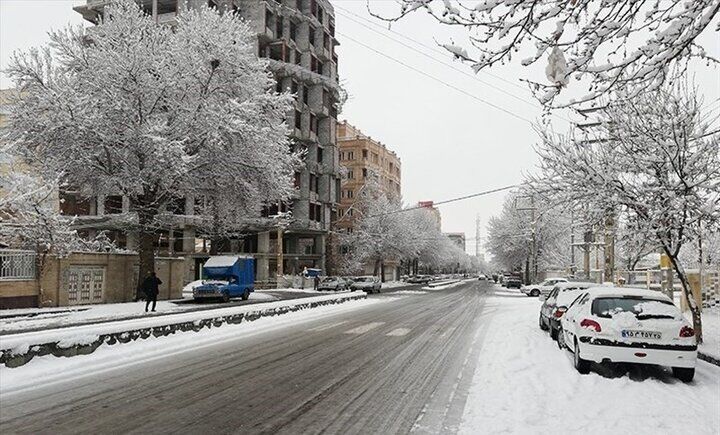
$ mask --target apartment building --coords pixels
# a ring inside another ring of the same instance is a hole
[[[346,171],[340,190],[340,206],[338,210],[338,218],[333,227],[333,231],[345,232],[352,231],[354,222],[357,217],[357,201],[370,178],[375,179],[379,184],[382,192],[391,197],[401,197],[401,161],[397,154],[378,141],[364,134],[358,128],[345,121],[337,123],[337,142],[339,151],[340,163]],[[399,275],[398,262],[386,262],[381,272],[384,279],[397,279]],[[367,264],[362,271],[356,273],[373,274],[375,265]],[[340,249],[334,245],[333,249]]]
[[[442,233],[445,235],[454,243],[464,252],[465,252],[466,248],[466,237],[464,232],[451,232],[449,233]]]
[[[433,201],[420,201],[417,203],[417,207],[425,209],[429,211],[435,222],[437,230],[440,230],[442,226],[442,222],[441,215],[439,209],[435,206]]]
[[[276,77],[278,91],[289,90],[297,96],[295,106],[288,117],[295,148],[306,151],[305,166],[294,175],[298,192],[290,204],[269,205],[262,215],[248,223],[248,235],[242,239],[224,241],[220,251],[227,253],[249,253],[255,255],[257,280],[261,282],[274,281],[281,260],[283,273],[300,273],[304,267],[325,269],[327,237],[331,222],[336,219],[341,185],[336,137],[337,102],[341,101],[338,84],[334,10],[329,0],[136,0],[158,23],[172,25],[182,7],[196,8],[206,4],[225,13],[235,13],[246,19],[257,36],[256,47],[258,56],[269,59],[269,68]],[[192,197],[169,208],[168,212],[177,215],[175,227],[159,233],[157,248],[159,254],[182,255],[193,259],[188,267],[187,280],[199,276],[199,266],[207,256],[207,241],[197,239],[192,223],[194,201]],[[79,200],[71,191],[64,202],[67,213],[94,215],[87,220],[86,230],[111,229],[106,216],[126,214],[130,206],[125,198],[111,195],[88,202]],[[97,23],[110,0],[87,0],[86,4],[73,8],[89,21]],[[292,220],[282,231],[278,231],[276,222],[268,217],[287,210],[292,210]],[[116,232],[113,236],[122,244],[132,248],[134,235]],[[277,239],[281,233],[282,243]]]
[[[337,229],[351,230],[354,217],[353,212],[353,206],[366,183],[369,177],[376,177],[382,191],[390,197],[401,197],[401,161],[397,154],[378,141],[364,134],[356,127],[346,121],[342,121],[337,123],[337,141],[339,152],[340,163],[346,170],[345,178],[341,184],[340,205],[338,212]]]

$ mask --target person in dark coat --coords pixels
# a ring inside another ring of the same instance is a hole
[[[146,304],[145,311],[147,312],[151,301],[152,303],[152,312],[155,312],[157,298],[159,291],[159,286],[163,283],[156,275],[154,271],[149,273],[145,279],[142,284],[142,289],[146,296]]]
[[[314,278],[314,290],[317,291],[320,282],[320,278],[317,274]]]

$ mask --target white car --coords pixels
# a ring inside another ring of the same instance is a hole
[[[683,382],[690,382],[694,376],[697,354],[697,348],[694,330],[670,298],[657,291],[640,289],[609,287],[593,287],[579,296],[561,318],[561,329],[558,336],[558,346],[570,349],[574,354],[574,366],[582,375],[590,371],[590,362],[616,362],[660,365],[671,367],[674,375]]]
[[[567,279],[557,277],[559,278],[548,278],[539,284],[534,284],[521,287],[521,292],[529,296],[537,297],[542,294],[547,296],[556,284],[563,282],[567,282]]]
[[[321,281],[318,286],[318,291],[327,290],[338,291],[345,290],[350,286],[343,278],[334,276],[324,277]]]
[[[560,322],[561,318],[567,309],[578,296],[589,288],[598,286],[598,284],[589,282],[561,282],[556,285],[546,298],[542,296],[539,298],[544,302],[540,308],[539,325],[542,330],[549,330],[550,336],[553,340],[557,340],[557,335],[560,328]]]
[[[355,278],[350,286],[351,291],[360,290],[365,291],[369,293],[380,293],[381,288],[382,284],[380,278],[376,276],[361,276]]]

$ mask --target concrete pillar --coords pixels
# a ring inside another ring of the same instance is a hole
[[[126,249],[133,251],[137,250],[138,244],[138,236],[137,232],[132,231],[128,231],[126,234]]]
[[[319,260],[319,264],[317,264],[317,268],[321,269],[325,274],[326,270],[326,247],[325,243],[326,235],[319,235],[315,237],[315,252],[321,256]]]
[[[194,253],[195,249],[195,229],[187,227],[183,231],[183,237],[182,248],[184,253]]]
[[[96,213],[98,216],[106,214],[105,213],[105,195],[98,195],[96,201],[97,204]]]
[[[270,236],[269,232],[260,232],[258,235],[258,242],[257,271],[257,281],[263,281],[267,282],[269,279],[269,262],[268,260],[270,240]]]

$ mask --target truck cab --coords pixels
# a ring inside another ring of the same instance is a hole
[[[250,295],[254,290],[254,260],[252,257],[232,256],[215,256],[209,258],[203,266],[203,280],[202,285],[196,286],[193,290],[193,297],[195,300],[220,299],[227,303],[231,298],[240,297],[244,300],[248,299]]]

